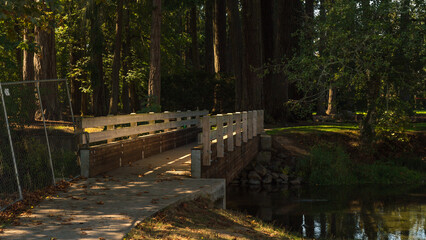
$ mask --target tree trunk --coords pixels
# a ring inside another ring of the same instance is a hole
[[[151,37],[150,60],[149,85],[148,87],[149,103],[150,105],[155,104],[159,107],[161,102],[161,68],[160,55],[161,57],[160,51],[161,29],[161,0],[153,0],[152,22],[151,29]]]
[[[320,94],[317,101],[317,115],[326,115],[326,106],[325,108],[326,102],[326,98],[325,94]],[[325,8],[325,0],[320,0],[320,4],[319,8],[320,13],[319,14],[320,22],[324,22],[325,20],[326,15]],[[325,36],[324,32],[321,32],[321,35],[319,41],[319,51],[320,55],[324,55],[325,53]],[[325,89],[319,89],[320,92],[324,92]]]
[[[73,111],[75,115],[79,115],[81,114],[82,98],[81,89],[80,91],[81,85],[81,80],[78,80],[77,77],[71,77],[70,80],[71,90],[70,88],[71,94],[71,98]],[[82,52],[75,47],[73,47],[70,56],[70,68],[72,69],[77,67],[77,62],[81,59],[82,55]],[[83,46],[85,45],[84,43]]]
[[[245,76],[247,80],[247,89],[248,95],[247,110],[263,109],[264,104],[263,97],[263,85],[262,78],[253,70],[262,67],[263,62],[262,49],[262,38],[261,23],[260,0],[242,0],[243,12],[243,27],[244,43],[247,50],[244,57],[246,62],[244,69],[243,77]]]
[[[192,61],[193,66],[194,70],[199,71],[200,69],[200,63],[199,48],[198,43],[197,24],[197,18],[198,20],[197,14],[197,10],[196,6],[193,6],[190,11],[190,31],[192,43],[191,45]]]
[[[114,53],[112,69],[111,78],[112,82],[111,86],[112,88],[112,92],[110,100],[109,114],[116,115],[118,111],[119,93],[119,79],[120,81],[119,74],[120,70],[121,58],[120,53],[121,55],[122,33],[122,26],[123,4],[123,0],[118,0],[117,10],[116,29],[116,35],[114,45]]]
[[[334,114],[336,113],[335,100],[335,90],[330,83],[328,94],[328,103],[326,113],[328,115]]]
[[[226,14],[226,4],[225,0],[215,0],[214,9],[214,22],[213,26],[214,38],[214,62],[215,72],[218,73],[222,72],[226,72]]]
[[[122,56],[123,68],[123,77],[122,94],[121,98],[123,106],[123,112],[127,114],[131,112],[130,108],[129,87],[128,83],[126,79],[130,65],[130,50],[131,46],[130,17],[130,13],[128,3],[129,5],[129,0],[125,0],[125,5],[126,13],[124,21],[124,29],[126,34],[125,36],[125,40],[123,43],[123,52]]]
[[[35,28],[35,41],[39,48],[39,52],[34,55],[34,66],[35,74],[34,76],[35,80],[53,79],[57,79],[56,64],[56,54],[55,39],[54,30],[52,26],[54,23],[50,23],[46,30],[42,28],[37,26]],[[59,103],[58,94],[58,88],[57,83],[41,83],[40,86],[41,96],[38,96],[41,98],[44,109],[43,110],[45,114],[45,119],[55,120],[59,120],[61,116],[61,111]]]
[[[100,6],[101,2],[91,1],[92,5],[90,15],[90,23],[91,27],[90,32],[90,43],[89,41],[90,48],[91,60],[90,64],[91,82],[93,88],[93,92],[92,111],[95,116],[99,116],[106,115],[107,113],[105,83],[104,85],[103,72],[103,61],[102,57],[103,47],[103,40],[104,42],[103,34],[101,28],[100,10]]]
[[[28,49],[24,49],[23,54],[23,80],[26,81],[34,80],[34,76],[35,72],[34,71],[34,53],[32,50]],[[32,32],[30,29],[25,29],[24,32],[23,37],[23,41],[27,43],[28,44],[32,44],[34,40],[35,39],[31,36]]]
[[[214,73],[214,59],[213,38],[213,16],[214,0],[206,0],[205,3],[205,14],[206,16],[205,23],[205,71],[208,73]]]
[[[232,48],[231,49],[232,59],[233,73],[235,77],[235,111],[243,111],[242,104],[242,95],[243,97],[242,88],[242,80],[243,60],[242,62],[243,54],[243,50],[242,45],[243,41],[242,36],[242,30],[240,14],[238,2],[234,0],[227,0],[227,13],[228,11],[230,29],[229,31],[231,44]]]
[[[262,1],[261,4],[262,38],[264,57],[263,61],[269,64],[274,57],[274,34],[275,28],[273,18],[274,1]],[[274,83],[274,75],[271,73],[265,75],[263,79],[264,81],[264,89],[265,107],[268,114],[271,115],[272,111],[279,106],[275,106],[274,102],[277,97],[273,93],[275,92],[274,89],[277,86]]]

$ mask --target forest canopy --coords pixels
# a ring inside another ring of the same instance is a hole
[[[361,125],[364,136],[371,138],[376,125],[385,119],[411,115],[415,107],[424,109],[425,89],[425,36],[426,2],[419,0],[272,0],[268,1],[254,0],[88,0],[19,0],[2,1],[0,7],[0,82],[64,78],[69,80],[74,111],[78,115],[91,115],[124,114],[132,112],[207,109],[213,112],[224,112],[265,109],[267,122],[310,118],[313,111],[320,115],[362,111],[366,113]],[[57,118],[53,113],[50,118]]]

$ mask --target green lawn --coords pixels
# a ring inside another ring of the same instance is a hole
[[[312,132],[337,132],[358,131],[359,127],[357,124],[343,123],[341,124],[328,124],[320,125],[298,126],[268,129],[266,132],[267,134],[274,135],[282,133],[300,133],[307,132],[305,133]],[[426,131],[426,123],[411,123],[407,130],[411,132],[414,131]]]
[[[358,126],[354,124],[328,124],[326,125],[321,125],[299,126],[289,127],[277,128],[271,129],[266,131],[267,134],[273,135],[281,133],[300,132],[336,132],[351,131],[355,131],[360,130]]]

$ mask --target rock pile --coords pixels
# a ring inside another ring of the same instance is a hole
[[[239,175],[231,184],[250,185],[259,185],[282,184],[288,184],[297,185],[301,184],[302,180],[300,177],[294,177],[294,166],[290,166],[287,164],[294,161],[294,157],[286,155],[281,149],[276,149],[272,147],[272,137],[265,134],[261,136],[261,150],[257,156]]]

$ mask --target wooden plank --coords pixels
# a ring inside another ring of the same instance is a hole
[[[202,116],[208,114],[208,110],[201,110],[203,111],[198,111],[182,112],[178,113],[174,112],[168,112],[151,114],[147,113],[139,114],[121,115],[113,116],[95,117],[91,117],[83,118],[81,124],[81,129],[88,128],[92,128],[101,126],[114,125],[124,124],[134,122],[143,122],[167,119],[181,117],[179,118],[185,117],[189,117]]]
[[[264,110],[261,110],[261,114],[260,127],[261,132],[265,131],[264,130]]]
[[[242,126],[243,141],[245,144],[248,140],[248,125],[247,118],[248,120],[248,115],[247,111],[244,111],[242,114],[242,122],[243,128]]]
[[[233,132],[233,115],[234,114],[231,113],[227,114],[227,150],[229,151],[233,151],[234,149],[234,141]]]
[[[236,131],[236,137],[235,141],[236,139],[235,145],[239,147],[240,145],[241,147],[241,140],[242,142],[241,133],[241,114],[242,113],[238,112],[234,114],[234,118],[236,122],[236,128],[235,133]]]
[[[224,118],[222,114],[218,114],[216,118],[217,122],[217,156],[220,157],[224,157],[224,144],[223,135],[224,137],[223,130],[223,122]]]
[[[252,127],[252,131],[253,135],[252,133],[253,136],[257,136],[257,123],[258,125],[257,116],[258,114],[256,110],[254,110],[253,113]]]
[[[204,163],[201,165],[206,166],[210,166],[211,164],[211,150],[210,131],[210,124],[209,122],[210,118],[209,116],[205,116],[201,119],[202,125],[202,137],[203,153],[202,158],[203,156],[202,162]]]
[[[158,131],[160,130],[183,126],[184,125],[196,124],[196,119],[192,119],[190,120],[186,120],[178,122],[173,122],[161,123],[149,125],[140,125],[136,127],[132,128],[129,127],[117,129],[109,131],[95,132],[89,134],[90,143],[97,142],[113,138],[118,138],[132,135]],[[83,140],[85,144],[85,139],[83,139]]]
[[[253,111],[248,111],[247,122],[247,133],[248,139],[252,139],[253,137]]]

